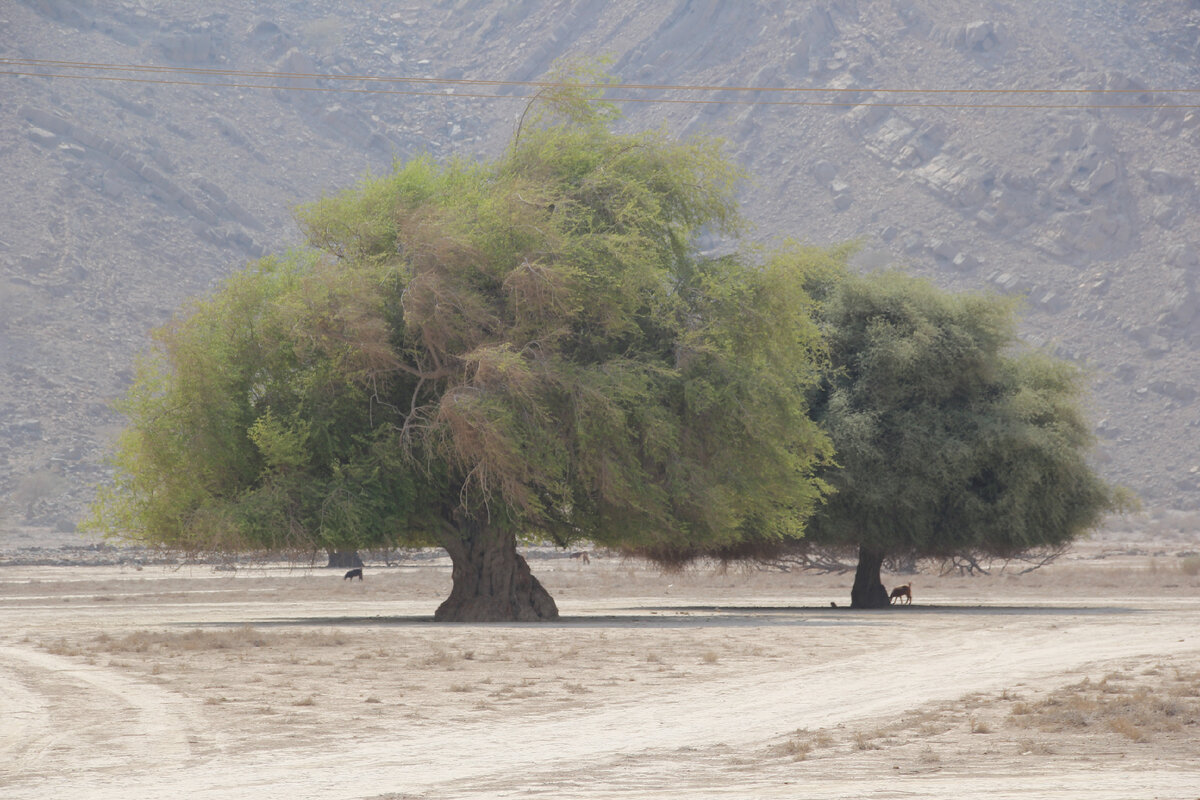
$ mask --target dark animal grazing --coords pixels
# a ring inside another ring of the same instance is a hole
[[[898,599],[904,599],[906,604],[912,604],[911,583],[896,587],[891,591],[890,598],[890,602],[894,603]]]
[[[358,578],[359,580],[363,580],[363,572],[362,568],[356,568],[350,570],[346,572],[344,576],[344,580]]]

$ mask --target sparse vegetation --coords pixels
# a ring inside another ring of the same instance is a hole
[[[870,750],[877,750],[882,748],[879,742],[880,735],[878,732],[856,731],[853,735],[854,748],[861,751]]]
[[[987,721],[971,717],[969,721],[971,734],[988,734],[992,733],[992,729]]]
[[[781,746],[781,753],[795,761],[804,761],[812,750],[812,742],[799,739],[790,739]]]
[[[922,764],[933,765],[941,763],[942,759],[940,755],[931,747],[927,745],[921,749],[918,758]]]
[[[1136,742],[1150,741],[1157,732],[1177,733],[1187,725],[1196,725],[1200,717],[1200,672],[1176,671],[1173,676],[1147,685],[1125,675],[1112,674],[1097,682],[1086,680],[1060,689],[1035,702],[1018,702],[1011,707],[1009,719],[1012,725],[1055,733],[1108,729]]]
[[[182,651],[219,650],[272,647],[343,647],[350,639],[345,633],[324,633],[309,631],[286,633],[267,633],[250,626],[241,626],[236,628],[212,630],[194,630],[183,632],[147,630],[135,631],[116,638],[106,633],[98,634],[93,640],[95,650],[112,653],[133,652],[140,653],[157,652],[166,653]]]
[[[1134,616],[1101,606],[1077,615],[1067,609],[991,612],[967,608],[895,622],[780,607],[776,601],[796,580],[775,571],[708,572],[700,568],[669,577],[675,608],[625,624],[608,615],[616,588],[631,574],[632,597],[644,599],[667,584],[654,568],[615,561],[592,569],[612,569],[618,581],[584,579],[573,569],[555,576],[572,587],[572,604],[602,597],[606,616],[580,625],[446,627],[381,618],[342,626],[304,624],[298,619],[324,613],[340,575],[255,575],[252,579],[211,576],[206,569],[192,586],[194,610],[182,606],[188,591],[174,574],[106,574],[91,580],[62,582],[51,574],[39,584],[9,583],[30,602],[59,612],[60,622],[40,633],[31,624],[10,632],[10,642],[26,648],[39,643],[79,665],[81,677],[101,676],[83,665],[91,659],[124,689],[142,683],[175,699],[189,698],[212,730],[206,740],[287,752],[300,732],[306,748],[384,742],[398,731],[473,729],[511,717],[538,729],[543,721],[629,712],[638,723],[661,710],[668,717],[709,711],[680,707],[678,693],[701,705],[756,691],[746,677],[769,679],[771,690],[792,687],[794,700],[777,714],[807,715],[804,684],[811,675],[830,686],[819,667],[858,659],[868,670],[874,666],[873,645],[903,635],[908,646],[925,636],[971,635],[971,621],[1000,625],[1019,641],[1028,627],[1065,645],[1084,640],[1064,631],[1135,630],[1158,609]],[[845,717],[831,707],[836,723],[745,746],[701,744],[678,751],[691,770],[723,769],[765,780],[801,781],[810,776],[915,777],[977,768],[985,774],[1060,774],[1057,768],[1126,753],[1129,764],[1170,766],[1193,757],[1200,681],[1194,664],[1172,654],[1174,637],[1154,658],[1125,657],[1093,672],[1089,681],[1047,691],[1045,681],[1013,682],[1003,691],[973,692],[905,712]],[[1141,594],[1176,572],[1171,553],[1160,557],[1160,582],[1148,582],[1147,554],[1096,560],[1073,557],[1044,576],[927,577],[942,592],[969,591],[972,598],[1020,584],[1070,577],[1072,593],[1101,573]],[[202,625],[188,624],[219,607],[222,619],[261,618],[231,603],[265,598],[284,602],[285,624]],[[376,587],[431,595],[446,580],[445,567],[380,574]],[[732,591],[729,612],[706,625],[693,598]],[[902,704],[913,698],[909,665],[897,659],[889,677]],[[663,767],[670,748],[628,757],[631,771]],[[126,627],[137,605],[169,613],[155,625]],[[122,598],[107,625],[90,599],[95,591]],[[772,599],[756,624],[744,616],[749,596]],[[57,592],[69,592],[69,605],[45,602]],[[835,577],[802,579],[839,586]],[[351,608],[336,612],[355,620],[360,612]],[[935,646],[932,667],[943,655]]]

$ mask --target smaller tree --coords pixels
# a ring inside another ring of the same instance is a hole
[[[831,362],[826,378],[811,400],[813,416],[832,437],[837,465],[823,476],[835,491],[811,521],[804,546],[858,551],[858,563],[851,598],[852,608],[887,607],[888,594],[879,577],[884,558],[1008,557],[1035,549],[1061,546],[1096,525],[1105,513],[1124,507],[1126,495],[1100,478],[1086,459],[1094,437],[1081,409],[1082,381],[1079,369],[1041,352],[1020,349],[1015,333],[1015,302],[994,296],[945,293],[923,280],[888,272],[859,277],[840,267],[814,273],[810,289],[818,300]]]

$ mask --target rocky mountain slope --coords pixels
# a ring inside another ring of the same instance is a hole
[[[1036,4],[947,0],[721,2],[717,0],[440,0],[401,6],[391,3],[20,0],[0,6],[0,438],[0,531],[25,524],[71,529],[105,468],[102,460],[121,421],[108,405],[125,387],[150,329],[253,257],[298,243],[291,208],[418,153],[488,157],[505,146],[530,86],[364,82],[359,76],[535,81],[561,56],[610,56],[610,69],[626,83],[702,87],[618,92],[630,126],[721,135],[756,179],[745,191],[745,208],[763,242],[789,236],[818,244],[861,238],[863,268],[896,263],[954,290],[987,289],[1028,298],[1024,336],[1090,368],[1101,469],[1136,490],[1150,508],[1200,508],[1200,374],[1199,221],[1200,91],[1177,91],[1200,85],[1200,3],[1175,0],[1098,3],[1081,0]],[[170,72],[96,70],[78,64],[170,67]]]

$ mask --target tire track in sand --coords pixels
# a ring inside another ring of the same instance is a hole
[[[147,772],[184,765],[221,748],[201,716],[198,703],[151,684],[102,667],[13,645],[0,645],[0,762],[7,766],[0,770],[0,793],[9,796],[5,787],[80,779],[83,786],[98,774],[122,774],[134,769]]]
[[[818,728],[894,717],[924,704],[956,699],[968,693],[1012,687],[1022,682],[1068,681],[1073,671],[1116,659],[1195,650],[1194,639],[1181,647],[1181,625],[1191,624],[1177,611],[1109,615],[1065,610],[1047,615],[1000,617],[963,611],[949,620],[914,615],[880,630],[879,651],[809,664],[800,663],[689,685],[665,694],[617,693],[569,712],[519,714],[498,722],[470,722],[440,729],[406,725],[400,720],[384,734],[313,746],[299,740],[295,746],[248,754],[220,753],[207,762],[188,761],[180,714],[157,688],[90,669],[71,676],[79,684],[98,684],[99,701],[123,688],[158,692],[127,718],[134,739],[153,735],[156,722],[163,725],[167,746],[156,754],[157,768],[136,754],[129,763],[146,766],[135,776],[108,770],[88,776],[88,800],[187,796],[197,798],[253,797],[257,800],[293,800],[311,797],[362,797],[397,792],[432,798],[481,798],[521,792],[523,786],[555,786],[555,775],[586,774],[590,780],[573,790],[571,797],[627,797],[621,776],[623,757],[724,745],[736,748],[758,748],[801,727]],[[42,788],[69,796],[82,776],[61,775]],[[884,657],[918,666],[909,670],[890,669]],[[688,789],[676,785],[662,796],[686,797]]]

